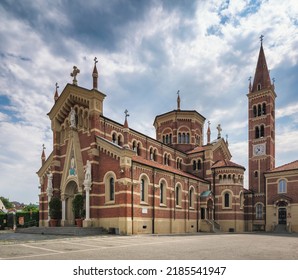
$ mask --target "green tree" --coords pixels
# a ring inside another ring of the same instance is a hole
[[[6,209],[13,208],[14,206],[9,200],[9,199],[2,196],[0,196],[0,198],[4,205]]]
[[[34,204],[30,203],[30,204],[24,207],[23,210],[24,211],[30,212],[31,211],[35,212],[39,210],[38,206]]]

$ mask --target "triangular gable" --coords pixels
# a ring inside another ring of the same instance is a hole
[[[218,139],[218,141],[214,142],[212,145],[213,159],[214,161],[223,160],[225,159],[230,160],[232,156],[225,141],[221,138],[222,139]]]
[[[70,136],[69,141],[67,147],[66,156],[64,164],[62,177],[61,184],[61,190],[62,194],[64,194],[67,183],[72,180],[76,182],[77,183],[79,192],[83,191],[82,190],[83,183],[84,179],[84,166],[81,152],[81,148],[79,139],[78,134],[76,130],[71,130],[70,132]]]

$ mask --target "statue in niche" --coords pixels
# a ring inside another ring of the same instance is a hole
[[[71,176],[75,176],[76,175],[75,160],[73,156],[72,157],[70,163],[69,175]]]
[[[70,127],[72,128],[76,128],[76,113],[73,107],[72,106],[70,113]]]
[[[47,191],[48,195],[51,195],[53,191],[53,183],[52,185],[53,178],[53,174],[51,170],[48,174],[47,172],[48,181],[47,182]]]
[[[91,182],[91,162],[88,160],[87,160],[85,168],[85,180],[83,181],[87,182]]]

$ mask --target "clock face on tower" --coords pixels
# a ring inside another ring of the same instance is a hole
[[[258,156],[266,154],[265,153],[265,144],[257,144],[259,145],[254,145],[253,148],[253,152],[254,156]]]

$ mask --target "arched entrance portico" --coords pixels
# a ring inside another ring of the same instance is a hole
[[[207,210],[206,217],[208,220],[212,220],[214,219],[213,214],[213,201],[212,199],[208,199],[207,204]]]
[[[74,225],[75,223],[74,215],[72,209],[72,202],[76,193],[78,192],[78,186],[76,182],[72,180],[66,184],[64,195],[63,193],[62,198],[62,213],[62,223],[65,227],[66,226]]]
[[[278,209],[278,224],[281,225],[286,225],[287,223],[287,214],[288,202],[283,200],[281,200],[277,202],[276,205]]]

